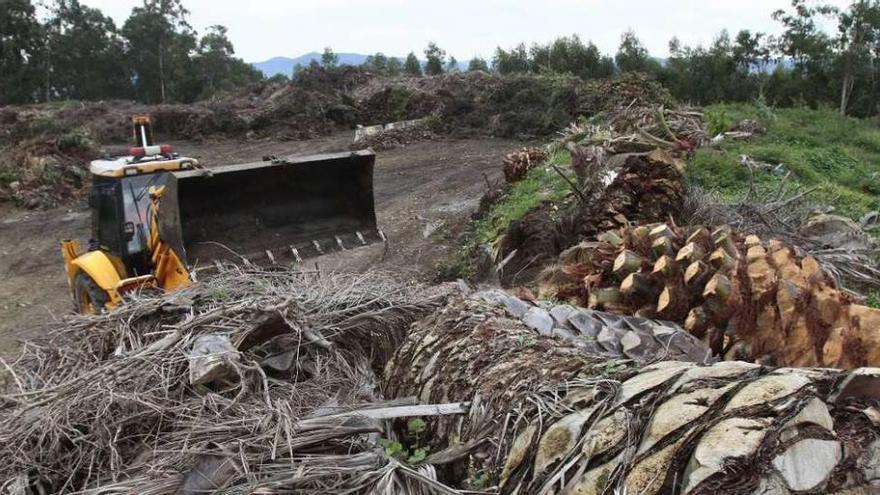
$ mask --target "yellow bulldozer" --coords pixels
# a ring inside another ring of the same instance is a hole
[[[178,156],[169,145],[154,145],[150,116],[138,115],[132,118],[135,147],[123,150],[109,151],[89,165],[92,179],[88,200],[91,213],[92,234],[87,251],[81,252],[76,240],[61,241],[66,273],[77,310],[84,314],[104,312],[120,304],[127,295],[149,288],[170,291],[192,284],[196,270],[226,259],[257,264],[295,263],[331,251],[348,249],[386,240],[377,226],[373,198],[374,154],[371,150],[286,158],[268,157],[259,162],[203,168],[195,159]]]

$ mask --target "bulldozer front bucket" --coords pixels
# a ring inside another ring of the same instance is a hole
[[[252,163],[215,167],[210,169],[176,172],[176,205],[169,205],[170,218],[178,218],[184,256],[189,266],[204,265],[218,259],[246,259],[255,263],[297,261],[331,251],[348,249],[383,240],[384,236],[377,228],[373,198],[373,172],[375,156],[371,150],[288,158]]]

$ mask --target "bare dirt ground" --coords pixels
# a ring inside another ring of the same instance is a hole
[[[501,176],[500,162],[503,155],[519,144],[515,141],[492,139],[471,139],[422,142],[378,153],[374,177],[376,208],[379,223],[389,242],[306,261],[311,266],[317,264],[322,270],[384,268],[415,280],[431,277],[435,263],[457,247],[454,241],[476,207],[486,187],[484,174],[492,181]],[[70,237],[86,243],[90,229],[89,213],[83,204],[45,211],[25,211],[0,203],[0,355],[7,355],[18,347],[18,341],[36,336],[39,326],[72,311],[72,304],[62,264],[59,241]],[[205,165],[257,161],[268,154],[280,156],[346,150],[352,134],[345,133],[308,141],[292,142],[265,141],[255,142],[224,141],[195,143],[181,142],[173,143],[177,151],[200,159]]]

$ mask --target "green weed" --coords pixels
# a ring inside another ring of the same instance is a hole
[[[748,155],[754,159],[775,165],[780,163],[793,175],[788,179],[804,187],[816,187],[812,199],[835,207],[838,213],[855,218],[880,207],[880,129],[876,122],[842,116],[830,109],[811,109],[805,108],[771,109],[758,102],[752,105],[742,104],[725,104],[709,106],[705,111],[707,124],[712,132],[746,118],[757,120],[768,129],[767,133],[750,141],[727,141],[716,149],[700,149],[691,161],[687,173],[689,181],[704,188],[717,190],[723,197],[730,199],[743,193],[749,186],[749,171],[738,162],[741,155]],[[782,177],[764,172],[757,172],[753,177],[759,186],[771,189],[779,185]]]
[[[407,445],[399,441],[382,438],[378,440],[379,445],[383,447],[386,456],[398,459],[406,462],[410,464],[417,464],[425,460],[430,452],[430,447],[422,444],[424,432],[426,431],[427,423],[421,418],[416,417],[408,420],[407,425],[407,436],[410,440]]]
[[[547,201],[553,202],[563,200],[571,191],[570,187],[550,166],[554,164],[565,170],[561,165],[570,164],[570,155],[567,151],[557,153],[545,164],[531,170],[523,180],[514,184],[504,198],[495,205],[486,217],[478,222],[476,228],[476,238],[479,243],[491,243],[509,227],[511,223],[521,218],[529,211]]]
[[[880,309],[880,292],[876,291],[872,291],[874,292],[870,292],[866,298],[865,303],[866,306],[877,309]]]

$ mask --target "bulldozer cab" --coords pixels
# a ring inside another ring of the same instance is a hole
[[[166,185],[171,174],[165,173],[152,174],[126,176],[121,178],[113,177],[94,176],[89,198],[89,202],[92,214],[92,241],[97,248],[119,259],[130,277],[134,277],[151,273],[152,269],[148,250],[147,241],[149,235],[150,187]]]

